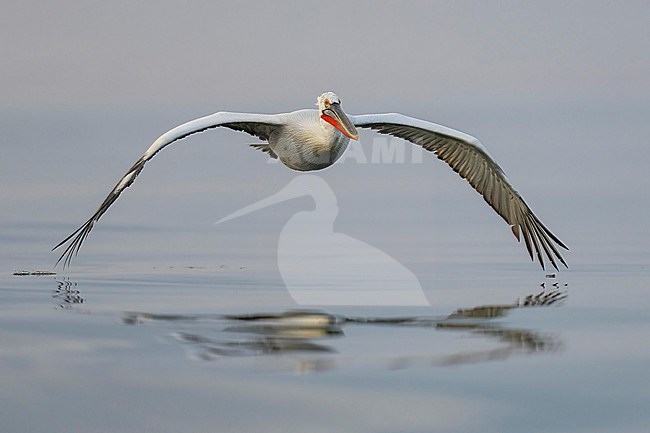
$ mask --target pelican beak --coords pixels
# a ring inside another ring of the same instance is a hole
[[[321,118],[332,125],[344,135],[349,138],[354,140],[358,140],[358,133],[355,127],[343,111],[339,103],[332,103],[329,107],[324,109],[321,114]]]

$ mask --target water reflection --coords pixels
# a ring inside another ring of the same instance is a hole
[[[420,339],[418,346],[430,347],[429,335],[417,334],[414,330],[429,330],[447,333],[458,333],[480,338],[474,340],[478,349],[451,349],[443,347],[436,348],[433,354],[421,355],[400,354],[398,348],[384,362],[384,367],[393,369],[419,365],[447,366],[501,360],[514,356],[548,353],[559,350],[563,345],[557,335],[530,329],[515,328],[494,320],[503,317],[513,310],[545,307],[562,304],[568,295],[558,288],[529,295],[511,304],[499,305],[484,305],[466,309],[459,309],[444,317],[422,316],[392,317],[372,317],[336,315],[320,310],[301,310],[276,313],[257,313],[241,315],[204,314],[200,315],[153,314],[144,312],[128,312],[123,314],[122,323],[129,325],[158,324],[172,327],[172,339],[189,348],[195,358],[208,361],[236,357],[262,357],[272,355],[288,355],[280,358],[289,368],[303,372],[320,371],[338,367],[355,356],[372,357],[372,349],[350,354],[337,348],[337,340],[345,336],[344,330],[372,326],[372,332],[367,335],[368,340],[359,342],[358,347],[364,347],[365,343],[378,341],[385,346],[398,346],[398,341],[382,332],[400,330],[406,332],[406,338]],[[355,331],[355,338],[361,338]]]
[[[177,331],[172,334],[173,338],[183,344],[188,344],[195,347],[197,357],[204,360],[211,360],[225,356],[253,356],[286,353],[335,352],[333,348],[318,341],[343,335],[339,317],[320,311],[304,310],[300,311],[290,311],[274,314],[220,315],[169,315],[134,312],[123,313],[122,322],[131,325],[153,322],[173,322],[186,324],[192,323],[197,332]],[[216,332],[216,336],[211,335]]]
[[[69,310],[73,309],[80,304],[83,304],[85,301],[77,287],[77,283],[66,278],[57,281],[57,287],[53,292],[52,297],[57,304],[57,308]]]

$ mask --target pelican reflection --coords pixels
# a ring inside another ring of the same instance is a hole
[[[427,329],[438,332],[450,332],[479,336],[481,349],[474,350],[455,350],[445,354],[443,347],[434,354],[426,356],[396,353],[386,360],[385,367],[393,369],[417,365],[445,366],[502,360],[514,356],[548,353],[561,349],[562,343],[557,335],[541,331],[513,327],[494,320],[503,317],[513,310],[560,305],[566,298],[566,292],[554,290],[530,295],[511,304],[497,305],[484,305],[472,308],[459,309],[444,317],[425,316],[385,317],[337,315],[318,310],[299,310],[274,313],[259,313],[236,315],[171,315],[136,312],[124,313],[122,322],[130,325],[176,322],[178,330],[172,333],[172,339],[191,349],[194,358],[208,361],[236,357],[265,357],[269,360],[278,358],[267,358],[276,355],[293,355],[288,358],[281,358],[293,369],[301,372],[318,371],[339,367],[350,354],[338,353],[336,339],[345,338],[344,330],[362,326],[372,326],[376,328],[373,338],[381,338],[381,329]],[[484,349],[484,340],[494,343],[492,347]],[[390,344],[390,340],[385,339],[384,344]]]

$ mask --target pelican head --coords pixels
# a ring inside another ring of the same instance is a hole
[[[326,92],[318,97],[318,106],[321,119],[322,119],[333,126],[345,136],[354,140],[358,140],[358,133],[355,127],[341,108],[341,100],[334,92]]]

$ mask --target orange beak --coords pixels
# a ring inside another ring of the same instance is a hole
[[[358,133],[354,125],[350,121],[343,111],[338,103],[334,103],[322,111],[321,118],[330,124],[347,137],[354,140],[358,140]]]

